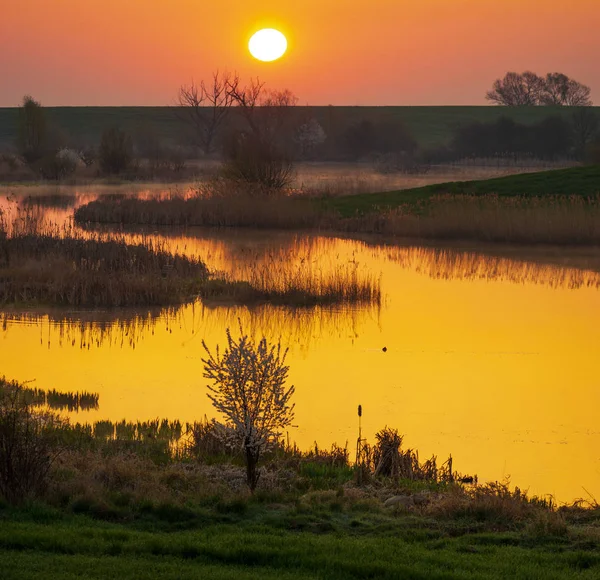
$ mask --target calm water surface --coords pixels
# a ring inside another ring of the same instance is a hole
[[[213,414],[202,376],[202,339],[210,345],[223,344],[226,326],[236,327],[238,318],[246,328],[289,345],[290,381],[296,385],[296,425],[289,437],[304,447],[348,442],[352,450],[357,436],[356,405],[363,405],[363,429],[370,440],[386,424],[404,432],[406,445],[418,449],[422,458],[435,454],[443,461],[451,452],[458,471],[478,475],[481,480],[499,480],[509,476],[512,483],[537,494],[552,494],[566,502],[590,493],[600,498],[600,373],[600,275],[591,269],[570,267],[569,251],[561,251],[562,265],[553,265],[537,252],[517,254],[509,259],[471,250],[387,246],[334,238],[276,232],[204,231],[152,234],[172,249],[202,257],[211,267],[241,276],[256,267],[316,273],[349,265],[381,282],[383,304],[359,309],[291,309],[264,307],[253,309],[195,304],[167,313],[155,313],[132,320],[132,313],[71,313],[71,322],[53,322],[58,315],[5,313],[0,320],[0,375],[46,388],[99,392],[100,410],[77,414],[76,420],[172,418],[189,421]],[[65,220],[73,209],[47,209],[49,218]]]

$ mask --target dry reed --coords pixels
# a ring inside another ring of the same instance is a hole
[[[76,222],[82,224],[98,223],[126,225],[131,224],[159,226],[171,226],[186,227],[190,226],[243,227],[290,229],[313,227],[321,220],[321,216],[310,200],[287,195],[260,188],[220,179],[197,185],[196,191],[148,199],[133,198],[115,199],[99,199],[77,209],[74,215]]]
[[[341,265],[329,271],[314,270],[308,261],[293,270],[278,260],[260,264],[254,264],[241,273],[216,275],[204,288],[202,297],[222,300],[231,299],[238,303],[249,304],[264,302],[281,305],[305,306],[358,305],[381,305],[380,281],[373,276],[361,272],[356,265]]]
[[[479,196],[466,196],[437,196],[432,198],[416,212],[414,207],[404,207],[340,221],[339,227],[350,232],[366,232],[405,237],[538,244],[600,244],[600,197],[587,199],[577,196],[517,197],[502,197],[493,195]]]
[[[124,239],[111,239],[72,237],[59,237],[55,235],[35,234],[18,232],[4,241],[4,260],[0,262],[0,304],[44,304],[85,307],[161,306],[186,302],[198,294],[201,286],[208,276],[207,268],[200,260],[173,254],[151,244],[128,245]]]

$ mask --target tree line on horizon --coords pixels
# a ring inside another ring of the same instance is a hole
[[[223,174],[229,178],[258,184],[270,188],[283,188],[291,182],[295,161],[322,161],[371,162],[376,170],[386,172],[423,173],[433,164],[450,163],[481,158],[503,160],[573,160],[600,162],[600,120],[591,106],[590,89],[556,72],[543,78],[531,73],[510,73],[495,82],[487,98],[510,107],[526,105],[563,105],[573,108],[569,117],[550,112],[547,117],[535,123],[520,123],[507,116],[488,122],[465,123],[454,128],[449,144],[424,148],[401,120],[379,121],[365,117],[346,124],[330,110],[328,122],[323,127],[308,107],[297,107],[298,98],[288,90],[270,90],[256,78],[242,84],[238,75],[216,71],[209,80],[180,86],[178,93],[178,105],[173,111],[182,128],[179,144],[167,143],[148,127],[142,127],[134,134],[119,126],[105,127],[98,143],[77,144],[48,120],[44,107],[28,95],[19,109],[15,145],[18,159],[35,174],[46,179],[63,179],[73,175],[78,166],[89,168],[88,175],[118,175],[133,179],[180,176],[188,159],[201,157],[221,160]],[[17,163],[14,156],[1,154],[0,164]]]

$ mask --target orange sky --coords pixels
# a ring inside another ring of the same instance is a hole
[[[297,94],[302,104],[375,104],[379,105],[486,104],[483,96],[493,80],[508,70],[561,71],[592,87],[592,98],[600,92],[600,67],[596,58],[600,51],[600,0],[587,0],[349,0],[204,0],[3,0],[0,15],[0,106],[15,106],[27,92],[46,105],[161,105],[174,103],[178,87],[189,80],[205,78],[216,68],[236,70],[244,77],[259,75],[271,88],[288,88]],[[268,64],[256,62],[247,54],[246,43],[252,32],[263,26],[279,27],[288,37],[291,49],[281,61]]]

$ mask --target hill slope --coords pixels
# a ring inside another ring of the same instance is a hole
[[[326,208],[337,210],[342,216],[348,216],[397,207],[404,204],[426,199],[434,195],[448,194],[459,195],[482,195],[495,194],[505,196],[528,195],[534,196],[555,195],[576,195],[586,197],[600,195],[600,165],[590,166],[514,175],[484,180],[443,183],[417,188],[379,193],[344,196],[324,201]]]

